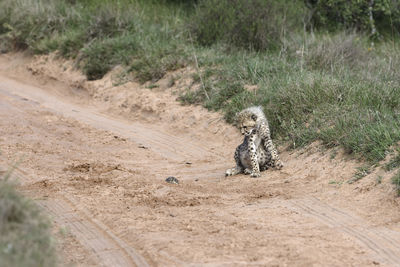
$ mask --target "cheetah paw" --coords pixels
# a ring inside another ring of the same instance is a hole
[[[227,171],[226,169],[225,176],[232,176],[233,174],[233,173],[232,169],[228,169]]]
[[[275,168],[278,170],[282,169],[284,165],[283,164],[281,160],[278,160],[275,164]]]
[[[244,175],[245,173],[247,175],[252,173],[252,170],[248,168],[247,167],[244,171]]]
[[[233,168],[226,170],[225,175],[226,176],[233,176],[238,174],[242,172],[243,171],[239,168]]]
[[[258,172],[253,172],[249,175],[253,178],[255,178],[260,177],[260,173]]]

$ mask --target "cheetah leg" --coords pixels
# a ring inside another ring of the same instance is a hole
[[[264,144],[266,150],[270,153],[271,157],[271,167],[274,167],[279,170],[280,169],[282,169],[283,165],[282,161],[280,159],[277,151],[271,139],[268,139]]]
[[[257,154],[256,147],[254,141],[250,141],[252,142],[249,142],[249,154],[251,161],[251,167],[252,169],[250,175],[251,177],[255,178],[260,176],[260,172],[259,167]]]
[[[258,148],[258,159],[260,172],[267,170],[269,168],[268,164],[269,164],[271,160],[270,161],[270,156],[267,155],[265,150],[263,146],[260,146],[259,150]]]
[[[260,171],[264,171],[268,169],[270,167],[267,165],[263,165],[261,166],[260,167]]]
[[[239,150],[239,146],[235,151],[234,158],[236,163],[236,167],[226,170],[225,175],[226,176],[231,176],[239,174],[243,172],[243,168],[240,161]]]

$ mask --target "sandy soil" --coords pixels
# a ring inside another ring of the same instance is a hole
[[[242,139],[237,130],[223,121],[221,114],[209,112],[199,106],[182,106],[175,100],[178,92],[191,85],[191,69],[171,73],[158,83],[141,85],[134,82],[118,85],[124,75],[118,68],[101,80],[89,83],[73,67],[73,63],[59,60],[53,56],[30,58],[20,54],[0,55],[0,163],[4,166],[19,161],[17,175],[21,183],[20,189],[38,201],[53,218],[59,240],[59,249],[65,265],[92,266],[374,266],[400,266],[400,203],[390,182],[391,174],[377,168],[371,174],[352,184],[347,183],[353,176],[356,167],[362,164],[350,159],[339,150],[325,150],[316,144],[300,151],[287,151],[280,146],[281,157],[286,166],[281,170],[266,170],[257,180],[244,175],[225,178],[224,171],[234,165],[232,154]],[[171,175],[179,179],[180,184],[169,184],[164,181]]]

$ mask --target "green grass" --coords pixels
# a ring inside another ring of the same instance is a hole
[[[340,63],[355,60],[343,56],[344,52],[334,53],[329,61],[324,59],[318,64],[327,66],[315,68],[315,57],[310,61],[306,58],[297,59],[295,55],[284,56],[277,54],[244,51],[239,50],[232,54],[220,54],[214,58],[215,53],[208,51],[219,48],[211,48],[206,51],[198,49],[198,56],[205,82],[205,87],[209,100],[203,90],[189,91],[180,100],[190,103],[203,103],[208,109],[224,110],[227,121],[232,122],[235,113],[251,105],[262,105],[270,122],[274,137],[280,137],[291,144],[294,148],[306,145],[316,140],[322,140],[327,147],[342,146],[349,153],[373,163],[384,159],[390,147],[400,140],[400,127],[398,114],[400,92],[396,74],[385,65],[381,55],[371,53],[354,65]],[[375,72],[379,67],[388,70],[384,77]],[[368,52],[368,47],[360,44],[358,53]],[[244,89],[249,85],[255,85],[259,90],[251,91]],[[386,47],[382,47],[383,52],[395,54],[396,50],[389,52]],[[325,38],[319,39],[315,38],[314,42],[323,42]],[[353,34],[349,38],[354,39]],[[346,50],[340,47],[337,49]]]
[[[37,206],[30,200],[24,197],[16,191],[14,184],[8,180],[9,174],[0,178],[0,266],[56,266],[57,262],[55,251],[55,245],[50,233],[50,224],[47,218],[45,218]]]
[[[76,60],[77,64],[89,79],[98,79],[117,65],[123,65],[139,82],[156,81],[172,70],[190,65],[196,69],[191,86],[179,96],[182,104],[200,104],[209,109],[222,111],[227,121],[232,122],[236,112],[251,105],[262,105],[270,122],[273,138],[291,144],[291,148],[298,148],[320,139],[326,147],[343,147],[347,153],[365,161],[371,166],[384,159],[400,140],[400,49],[397,36],[372,42],[364,33],[353,30],[331,32],[310,30],[310,13],[303,1],[288,2],[273,0],[235,0],[236,8],[228,1],[202,0],[196,1],[164,0],[70,1],[64,0],[3,0],[0,4],[0,38],[3,42],[1,49],[26,49],[34,53],[46,53],[57,51],[62,56]],[[260,9],[267,3],[271,9]]]
[[[394,157],[391,158],[389,162],[384,165],[384,169],[387,171],[392,171],[390,170],[396,169],[400,167],[400,154],[398,150],[397,153]]]
[[[370,170],[370,166],[360,166],[362,167],[358,167],[357,170],[354,175],[353,178],[348,181],[349,184],[351,184],[363,178],[368,175],[371,171]]]
[[[392,178],[392,182],[395,186],[397,193],[398,196],[400,196],[400,172],[399,172]]]
[[[25,49],[34,53],[46,53],[57,51],[66,58],[75,58],[80,67],[90,80],[99,79],[116,65],[124,65],[128,68],[135,71],[137,79],[143,82],[149,80],[158,80],[168,71],[183,67],[189,62],[186,53],[186,47],[182,45],[182,31],[180,27],[185,12],[183,4],[163,4],[158,1],[132,1],[128,0],[110,1],[100,1],[28,0],[5,0],[0,3],[0,39],[5,47],[0,47],[3,50],[18,50]]]
[[[268,49],[273,50],[280,49],[286,38],[286,34],[294,29],[301,27],[303,18],[306,12],[306,8],[303,2],[299,1],[265,0],[203,0],[197,5],[195,14],[190,18],[189,27],[194,35],[198,43],[209,46],[217,42],[223,42],[232,44],[238,47],[262,51]]]

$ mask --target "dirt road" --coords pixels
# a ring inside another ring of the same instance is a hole
[[[19,160],[17,175],[21,183],[20,189],[35,199],[53,218],[56,229],[62,229],[64,234],[60,236],[60,247],[65,264],[74,263],[80,266],[289,266],[400,266],[400,204],[389,181],[390,174],[378,169],[355,184],[348,184],[358,163],[349,159],[339,151],[325,151],[316,144],[302,151],[283,151],[281,156],[286,165],[282,171],[266,170],[258,180],[244,175],[227,178],[223,176],[225,170],[234,164],[232,154],[241,137],[234,128],[224,123],[220,114],[208,112],[200,107],[178,105],[174,94],[191,81],[184,76],[186,69],[178,73],[181,81],[167,87],[169,76],[157,83],[155,89],[148,89],[133,82],[115,86],[112,74],[97,82],[87,82],[67,65],[51,57],[31,59],[17,54],[0,56],[0,162],[3,166]],[[179,185],[165,183],[167,176],[176,176],[180,181]]]

